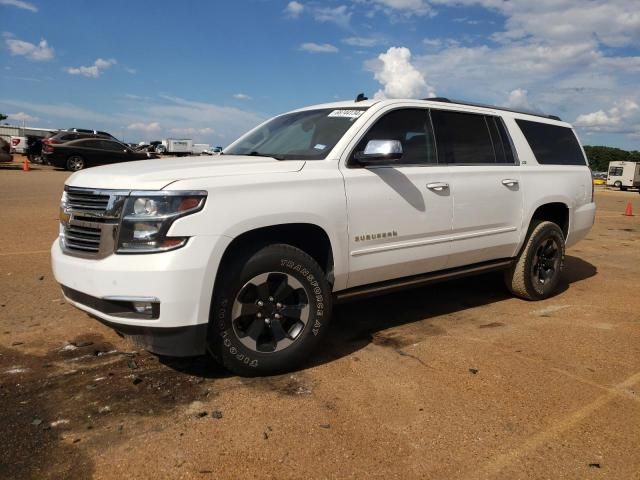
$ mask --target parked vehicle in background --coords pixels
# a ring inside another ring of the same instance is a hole
[[[24,154],[27,148],[27,136],[11,136],[10,139],[11,149],[11,153],[15,153]]]
[[[119,142],[108,138],[82,138],[63,142],[58,141],[45,143],[42,150],[44,158],[49,164],[72,171],[77,171],[92,166],[153,158],[157,158],[156,155],[146,152],[138,152]]]
[[[624,191],[630,188],[640,188],[640,162],[617,161],[613,161],[609,163],[608,175],[607,176],[606,185],[614,187]]]
[[[222,154],[223,148],[219,146],[215,146],[217,147],[210,148],[204,151],[203,153],[207,155],[218,155]]]
[[[193,144],[191,139],[163,139],[161,143],[155,147],[156,153],[163,154],[179,156],[190,155],[193,149]]]
[[[553,296],[560,285],[566,250],[586,236],[593,224],[596,210],[591,174],[583,151],[572,126],[556,117],[439,99],[369,100],[356,100],[308,107],[275,117],[252,130],[225,149],[221,159],[190,158],[101,167],[69,176],[62,195],[60,236],[52,245],[52,268],[67,301],[160,355],[186,356],[210,353],[230,370],[242,375],[271,374],[297,368],[321,345],[331,318],[332,303],[489,271],[503,271],[507,288],[518,297],[537,301]]]
[[[11,154],[10,144],[7,142],[2,138],[0,138],[0,162],[11,162],[13,161],[13,157]]]
[[[202,154],[210,148],[210,144],[193,144],[192,151],[192,155],[200,155]]]
[[[606,184],[607,176],[607,172],[600,172],[592,171],[592,176],[593,184],[596,185],[604,185]]]
[[[45,139],[43,143],[62,143],[74,140],[86,138],[103,138],[119,142],[117,139],[107,132],[92,130],[73,128],[69,129],[61,130],[53,135]]]

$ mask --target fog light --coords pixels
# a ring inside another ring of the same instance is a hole
[[[133,307],[137,313],[141,314],[150,315],[153,313],[153,304],[150,302],[132,302]]]
[[[141,223],[137,223],[134,225],[133,238],[137,240],[146,240],[150,239],[159,232],[159,224]]]

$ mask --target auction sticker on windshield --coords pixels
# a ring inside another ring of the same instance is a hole
[[[327,116],[329,117],[352,118],[357,118],[365,112],[361,110],[349,110],[343,109],[341,110],[334,110]]]

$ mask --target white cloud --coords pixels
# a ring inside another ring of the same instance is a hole
[[[265,115],[237,108],[220,106],[215,104],[193,101],[171,96],[157,96],[152,98],[137,96],[131,102],[125,94],[127,101],[114,103],[120,110],[112,111],[95,111],[66,103],[27,102],[0,97],[0,111],[23,111],[30,115],[38,115],[48,124],[61,128],[82,125],[92,128],[114,132],[120,132],[124,127],[134,136],[152,135],[156,138],[164,138],[179,134],[174,132],[181,131],[180,135],[192,135],[206,141],[215,139],[216,144],[227,144],[266,119]]]
[[[71,120],[75,122],[82,122],[93,123],[98,122],[107,124],[117,118],[115,116],[93,111],[67,103],[55,104],[49,104],[41,102],[31,102],[8,99],[0,99],[0,105],[5,105],[26,110],[30,112],[34,112],[48,119],[52,118],[57,119]]]
[[[21,9],[28,10],[34,12],[38,12],[38,8],[34,5],[28,2],[21,0],[0,0],[0,5],[13,6]]]
[[[46,61],[54,59],[54,49],[48,45],[47,41],[43,39],[37,45],[32,43],[15,38],[10,34],[5,34],[5,43],[12,56],[24,56],[35,61]]]
[[[98,78],[105,70],[109,68],[113,65],[117,63],[116,60],[112,59],[105,60],[99,57],[92,66],[69,67],[65,68],[66,72],[72,75],[81,75],[90,78]]]
[[[600,110],[578,116],[575,121],[575,125],[587,128],[593,130],[616,130],[620,127],[625,131],[633,129],[635,124],[635,132],[640,131],[640,114],[640,107],[634,100],[628,99],[616,102],[608,111]]]
[[[346,29],[349,25],[352,14],[346,5],[342,5],[333,8],[329,7],[323,7],[315,8],[313,12],[314,19],[319,22],[328,22],[333,23]]]
[[[27,123],[32,122],[39,120],[39,118],[28,114],[24,112],[21,111],[16,113],[10,114],[12,113],[7,114],[8,118],[8,121],[21,123],[23,122]]]
[[[148,123],[140,122],[136,122],[127,126],[127,129],[132,130],[141,131],[149,133],[160,131],[161,129],[159,122],[152,122]]]
[[[238,100],[251,100],[252,98],[252,97],[246,94],[242,93],[237,93],[233,95],[233,99],[234,98]]]
[[[304,43],[300,45],[299,50],[314,53],[336,53],[340,50],[333,45],[327,43],[321,44],[311,42],[307,42],[309,43]]]
[[[384,53],[380,54],[376,60],[368,62],[368,68],[374,72],[374,78],[382,84],[383,89],[376,92],[375,98],[419,98],[436,96],[434,88],[428,85],[423,75],[415,67],[411,62],[411,53],[409,49],[404,47],[391,47]]]
[[[423,0],[373,0],[374,3],[388,15],[391,15],[398,12],[406,16],[423,16],[429,14],[429,15],[433,14],[432,8],[427,1]]]
[[[171,134],[182,135],[210,135],[214,133],[214,129],[207,127],[202,128],[186,127],[182,127],[178,128],[174,128],[170,129]]]
[[[473,7],[489,9],[504,17],[504,23],[489,37],[459,35],[454,40],[434,37],[423,40],[425,53],[412,56],[411,63],[416,71],[443,95],[487,103],[503,104],[557,114],[566,119],[575,119],[582,134],[594,133],[593,141],[619,141],[622,146],[636,147],[629,139],[640,130],[640,111],[633,108],[632,104],[640,105],[637,79],[640,74],[640,56],[636,47],[640,44],[640,17],[637,0],[508,0],[429,0],[430,4],[441,12],[446,9]],[[373,58],[365,63],[379,81],[382,69],[380,58]],[[375,0],[396,7],[415,7],[418,3]],[[612,137],[613,133],[629,135],[628,139]],[[478,16],[466,18],[459,14],[459,20],[476,20]]]
[[[344,43],[351,46],[364,48],[368,48],[373,47],[385,43],[382,39],[375,37],[358,37],[355,36],[351,37],[345,38],[341,41]]]
[[[303,4],[296,1],[290,1],[284,11],[285,15],[290,18],[298,18],[304,10],[305,6]]]
[[[512,90],[509,94],[506,106],[512,108],[519,109],[532,110],[531,106],[528,99],[528,91],[524,89],[519,88]]]

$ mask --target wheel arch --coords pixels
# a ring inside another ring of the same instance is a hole
[[[535,220],[550,221],[558,225],[561,229],[563,233],[565,241],[568,237],[570,221],[570,210],[568,205],[561,201],[552,201],[554,202],[545,203],[537,207],[530,217],[527,231]]]
[[[571,214],[571,210],[565,198],[551,198],[541,201],[538,205],[534,206],[525,219],[525,223],[523,223],[520,244],[515,253],[515,257],[519,254],[525,246],[529,236],[533,222],[540,220],[552,221],[558,225],[562,231],[565,241],[567,240],[570,230]]]
[[[220,280],[220,274],[223,270],[225,265],[236,255],[249,255],[269,244],[280,243],[289,244],[304,251],[314,259],[325,273],[330,284],[334,284],[334,250],[329,236],[324,228],[312,223],[285,223],[254,228],[234,237],[223,253],[214,285],[214,291]]]

